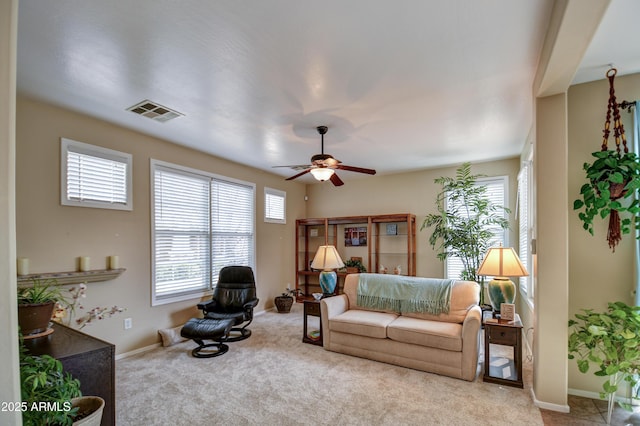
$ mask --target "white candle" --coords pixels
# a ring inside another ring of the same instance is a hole
[[[86,256],[79,258],[80,271],[81,271],[85,272],[90,270],[90,257]]]
[[[109,256],[109,269],[119,269],[119,256],[115,255],[111,255],[113,256]]]
[[[29,259],[27,258],[18,258],[17,261],[17,274],[21,276],[24,276],[29,274]]]

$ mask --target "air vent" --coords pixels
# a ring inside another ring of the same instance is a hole
[[[164,122],[185,115],[171,109],[148,100],[145,100],[126,109],[127,110],[154,120],[160,122]]]

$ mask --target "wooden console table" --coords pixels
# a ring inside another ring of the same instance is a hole
[[[99,396],[105,400],[105,404],[101,426],[115,426],[115,345],[93,337],[74,329],[55,323],[53,327],[54,333],[43,337],[25,340],[24,344],[31,355],[49,355],[57,359],[62,363],[64,370],[80,381],[80,388],[83,396]]]

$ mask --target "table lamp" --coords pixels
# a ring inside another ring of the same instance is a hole
[[[516,295],[516,286],[508,277],[520,277],[529,275],[525,267],[520,260],[513,248],[507,248],[500,246],[489,249],[477,272],[477,275],[494,277],[488,284],[488,293],[490,303],[495,312],[499,313],[501,303],[514,303]]]
[[[316,269],[321,269],[322,271],[319,276],[319,282],[324,296],[328,296],[333,294],[335,290],[337,282],[337,275],[334,269],[344,267],[344,264],[335,247],[331,245],[327,245],[323,246],[320,246],[311,264],[311,268]]]

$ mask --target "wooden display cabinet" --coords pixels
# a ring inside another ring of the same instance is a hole
[[[296,220],[295,275],[295,286],[305,292],[303,298],[309,298],[313,292],[322,292],[318,283],[319,271],[312,270],[310,265],[319,246],[324,245],[334,245],[344,260],[354,257],[361,258],[368,272],[379,272],[383,265],[391,275],[396,267],[400,266],[401,275],[416,276],[416,219],[414,214],[390,214],[380,215],[301,219]],[[335,292],[340,293],[344,282],[345,272],[338,271],[338,284]]]

